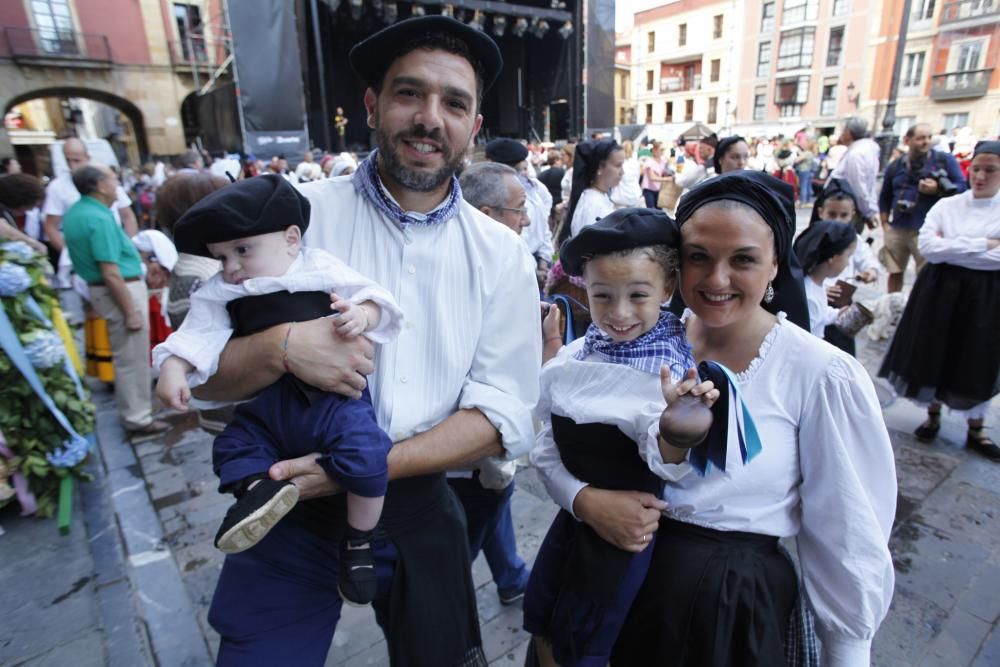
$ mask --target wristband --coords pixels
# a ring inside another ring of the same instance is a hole
[[[291,373],[288,364],[288,345],[291,332],[295,322],[290,322],[284,340],[282,348],[282,363],[286,373]]]

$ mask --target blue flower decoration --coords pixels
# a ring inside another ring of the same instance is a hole
[[[18,259],[25,262],[32,261],[35,257],[36,253],[28,244],[22,241],[11,241],[0,245],[0,249],[14,256]]]
[[[0,265],[0,295],[5,297],[14,296],[24,291],[30,286],[32,281],[30,276],[25,268],[16,264],[9,262],[2,262]]]
[[[75,466],[85,459],[89,451],[89,443],[85,438],[79,436],[72,437],[64,442],[62,447],[56,449],[52,452],[46,454],[46,458],[53,466],[61,468],[70,468]]]
[[[42,331],[32,334],[32,339],[25,344],[24,350],[35,369],[46,369],[51,368],[63,362],[66,354],[63,342],[57,333],[50,331]]]

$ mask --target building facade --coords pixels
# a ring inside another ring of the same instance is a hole
[[[803,127],[821,133],[833,133],[838,121],[846,116],[858,114],[865,82],[865,55],[870,31],[873,0],[748,0],[745,4],[746,29],[742,46],[742,67],[739,77],[736,130],[748,136],[791,135]]]
[[[615,115],[615,124],[620,126],[636,124],[636,114],[631,75],[631,34],[618,33],[616,37],[615,60],[614,65]]]
[[[698,120],[721,132],[728,132],[734,124],[738,107],[737,84],[740,68],[744,2],[735,1],[678,0],[674,2],[636,13],[630,35],[631,85],[635,123],[650,125],[649,134],[655,138],[671,139]]]
[[[912,0],[906,41],[898,88],[895,133],[900,135],[915,123],[929,123],[936,132],[943,130],[950,134],[967,127],[973,137],[997,136],[1000,131],[1000,69],[996,66],[1000,58],[1000,3],[996,0]],[[885,0],[876,21],[877,37],[872,40],[867,66],[868,93],[863,105],[864,113],[878,122],[880,128],[888,97],[904,2],[900,0]]]
[[[34,119],[42,125],[43,107],[49,107],[49,129],[54,135],[71,136],[83,129],[81,105],[51,105],[28,104],[28,115],[19,111],[21,106],[41,99],[88,100],[99,102],[120,112],[122,119],[116,126],[115,119],[88,120],[88,128],[95,133],[124,126],[131,144],[125,148],[129,161],[143,159],[152,154],[169,155],[181,153],[198,128],[197,92],[210,93],[215,86],[227,84],[227,76],[221,67],[227,56],[225,20],[222,0],[188,0],[179,3],[166,0],[136,0],[127,2],[104,0],[8,0],[0,4],[0,103],[9,122],[0,131],[0,155],[12,155],[24,124]]]

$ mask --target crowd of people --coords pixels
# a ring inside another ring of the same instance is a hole
[[[81,141],[62,146],[71,171],[47,184],[25,174],[0,176],[2,234],[50,255],[108,330],[121,420],[135,443],[171,428],[154,408],[153,375],[160,403],[175,410],[246,401],[218,416],[212,463],[233,503],[215,538],[226,557],[208,619],[221,636],[219,665],[323,664],[344,602],[373,605],[395,665],[485,665],[470,564],[483,550],[503,605],[523,601],[531,665],[738,664],[815,664],[814,618],[826,665],[867,665],[871,642],[892,600],[894,572],[887,544],[896,504],[895,461],[872,380],[854,356],[854,338],[869,312],[851,299],[854,288],[888,273],[888,289],[899,295],[911,255],[918,275],[880,372],[904,396],[929,406],[917,436],[929,442],[938,434],[943,404],[969,419],[968,447],[998,461],[1000,449],[984,432],[987,405],[1000,390],[1000,141],[980,141],[965,166],[923,124],[912,127],[878,188],[878,149],[862,119],[845,118],[841,134],[767,140],[709,134],[680,145],[595,138],[554,146],[500,137],[471,149],[482,122],[478,106],[504,65],[491,38],[447,17],[428,16],[395,23],[354,47],[349,61],[361,80],[377,146],[365,155],[307,152],[293,169],[283,156],[212,159],[192,149],[168,166],[152,162],[131,179],[90,161]],[[528,454],[560,509],[531,569],[518,553],[511,510],[516,460]],[[796,207],[812,207],[810,226],[796,236]],[[795,538],[797,566],[777,542]],[[867,233],[883,228],[878,261]]]

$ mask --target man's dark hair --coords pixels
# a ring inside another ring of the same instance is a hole
[[[476,83],[476,112],[480,108],[484,91],[484,68],[480,60],[473,55],[466,42],[447,33],[436,31],[421,35],[401,45],[389,60],[390,63],[418,49],[431,49],[442,50],[465,58],[471,65],[475,73]],[[384,83],[385,72],[383,72],[377,83],[372,87],[376,94],[380,94]]]
[[[88,165],[75,170],[72,174],[72,178],[74,185],[82,196],[87,196],[97,191],[99,183],[104,179],[108,177],[107,173],[96,167]]]
[[[44,198],[44,187],[40,179],[28,174],[21,173],[0,176],[0,204],[13,209],[25,207],[31,208],[39,204]]]
[[[912,139],[916,133],[916,129],[917,125],[912,125],[908,127],[905,133],[905,139]]]

